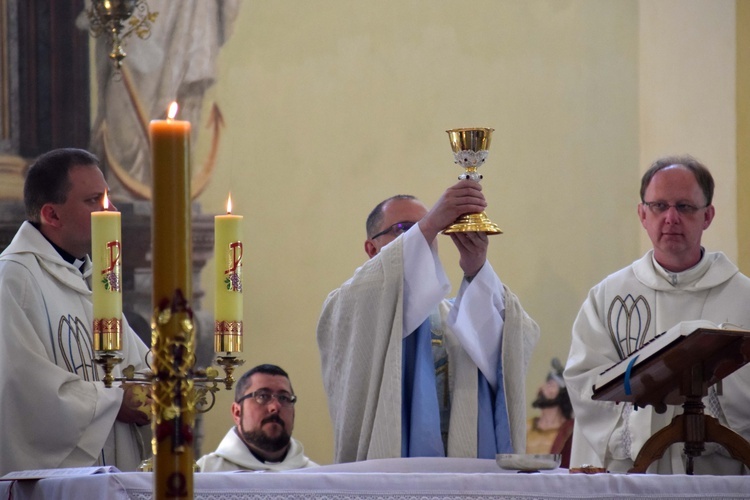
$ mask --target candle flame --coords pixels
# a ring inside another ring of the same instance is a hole
[[[103,199],[103,210],[107,211],[109,208],[109,200],[107,191],[105,191]]]
[[[178,109],[178,105],[176,101],[174,101],[170,104],[168,112],[168,118],[169,120],[173,120],[176,116]]]
[[[229,193],[226,208],[227,206],[227,214],[231,214],[232,212],[232,208],[231,193]]]

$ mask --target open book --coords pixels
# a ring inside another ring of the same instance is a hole
[[[693,320],[679,323],[665,332],[658,335],[623,360],[613,365],[598,376],[593,387],[595,393],[609,383],[626,374],[629,368],[631,372],[637,367],[647,362],[656,355],[670,347],[680,343],[691,334],[697,330],[702,329],[715,330],[719,329],[724,330],[740,331],[741,329],[733,325],[724,324],[718,325],[706,320]]]

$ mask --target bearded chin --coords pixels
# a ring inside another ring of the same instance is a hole
[[[278,436],[274,438],[270,437],[261,430],[249,432],[244,432],[243,436],[246,442],[251,443],[258,448],[267,452],[276,452],[285,448],[290,443],[290,435],[285,430]]]
[[[532,407],[541,409],[555,407],[560,405],[560,399],[559,395],[554,398],[547,398],[540,392],[537,397],[532,403]]]

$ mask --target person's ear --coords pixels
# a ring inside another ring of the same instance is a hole
[[[637,207],[637,211],[638,213],[639,219],[644,228],[645,228],[646,210],[643,204],[639,203]]]
[[[236,423],[234,424],[238,426],[240,425],[241,417],[241,405],[235,402],[233,402],[231,408],[231,412],[233,420]]]
[[[364,248],[369,258],[371,258],[378,254],[378,250],[377,248],[371,239],[367,239],[364,244]]]
[[[45,225],[56,227],[60,227],[61,221],[59,215],[55,206],[51,203],[47,203],[42,206],[40,212],[40,216],[41,222]]]
[[[715,209],[713,205],[709,205],[706,209],[704,214],[703,229],[704,230],[708,229],[715,215]]]

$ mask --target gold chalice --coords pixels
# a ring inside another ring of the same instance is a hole
[[[466,170],[458,177],[460,180],[469,179],[480,182],[483,176],[477,171],[487,158],[493,128],[460,128],[447,131],[454,154],[454,162]],[[490,235],[503,233],[498,226],[491,221],[484,212],[471,214],[466,214],[458,218],[454,223],[444,230],[443,234],[463,232],[483,232]]]

